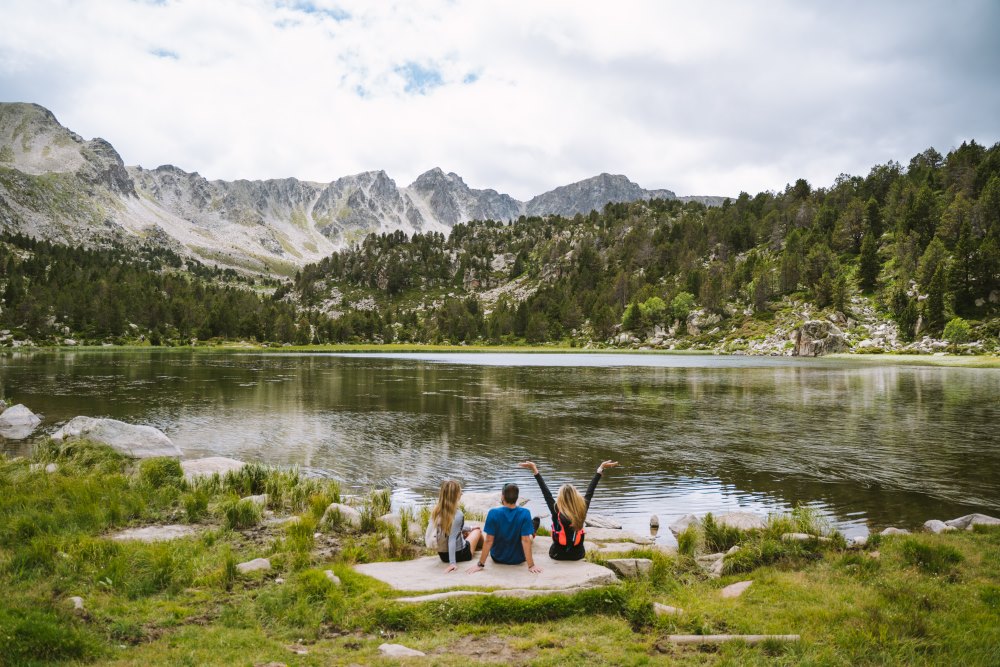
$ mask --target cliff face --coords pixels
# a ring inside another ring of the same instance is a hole
[[[524,203],[492,189],[472,190],[459,175],[433,168],[405,187],[400,187],[382,170],[341,177],[327,184],[290,179],[213,181],[168,164],[154,169],[127,167],[112,145],[103,139],[86,140],[61,125],[50,111],[35,104],[0,104],[0,227],[39,237],[74,243],[99,243],[103,240],[164,244],[208,262],[259,272],[290,273],[374,232],[448,232],[456,224],[475,219],[512,221],[523,215],[572,215],[602,208],[606,203],[654,198],[677,198],[670,190],[646,191],[623,176],[603,175],[558,188]]]

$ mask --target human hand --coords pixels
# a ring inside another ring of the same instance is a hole
[[[533,565],[529,565],[528,570],[532,573],[537,574],[542,572],[542,568],[539,566],[532,564]]]
[[[530,461],[525,461],[521,463],[520,462],[519,467],[531,470],[533,475],[538,475],[538,470],[537,465]]]
[[[617,461],[608,460],[604,462],[599,466],[599,470],[603,472],[604,469],[609,468],[615,467],[619,465]]]
[[[444,571],[445,573],[449,573],[454,571],[457,570],[457,565],[453,564],[450,564]]]
[[[467,569],[467,574],[474,574],[479,572],[485,569],[481,567],[477,564]]]

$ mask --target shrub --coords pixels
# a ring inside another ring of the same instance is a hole
[[[183,471],[178,459],[167,457],[157,457],[143,460],[139,467],[139,475],[141,480],[154,488],[158,488],[165,485],[180,486],[183,481]]]
[[[932,574],[944,574],[953,570],[955,566],[964,560],[962,554],[952,546],[944,544],[928,544],[916,538],[908,538],[901,543],[901,552],[904,560],[907,564],[919,567],[923,571]]]
[[[946,324],[944,328],[943,337],[952,344],[956,345],[968,342],[971,337],[971,330],[967,321],[960,317],[955,317]]]
[[[739,543],[743,535],[743,531],[717,523],[710,512],[704,518],[702,527],[704,533],[705,547],[711,553],[725,552],[733,546]]]
[[[680,533],[677,538],[678,544],[678,554],[694,558],[696,552],[700,535],[696,525],[689,525],[685,530]]]
[[[258,524],[262,518],[262,510],[258,504],[252,501],[233,497],[224,501],[220,505],[220,510],[225,520],[227,527],[233,530],[239,530],[252,527]]]

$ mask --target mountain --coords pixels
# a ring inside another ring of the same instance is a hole
[[[0,228],[64,242],[95,245],[107,240],[162,245],[206,262],[255,272],[288,274],[374,232],[449,232],[454,225],[481,218],[510,222],[522,216],[573,215],[602,209],[607,202],[627,202],[652,198],[679,199],[671,190],[645,190],[622,175],[603,174],[541,194],[526,203],[491,189],[471,189],[459,175],[434,168],[419,176],[411,185],[401,187],[383,171],[370,171],[322,183],[289,179],[214,181],[168,164],[152,169],[126,165],[110,143],[100,138],[87,141],[61,125],[50,111],[35,104],[5,103],[0,104]],[[723,198],[692,198],[708,205],[720,204]]]

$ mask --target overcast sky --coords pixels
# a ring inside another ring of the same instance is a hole
[[[680,194],[734,194],[780,189],[800,176],[825,187],[840,173],[866,174],[873,164],[908,159],[930,145],[944,152],[970,138],[990,146],[1000,138],[1000,3],[995,0],[864,2],[733,2],[429,1],[105,0],[3,0],[0,4],[0,101],[30,101],[49,107],[63,124],[87,138],[102,136],[116,147],[126,162],[150,168],[166,163],[221,179],[294,177],[319,181],[381,168],[403,186],[434,165],[459,173],[471,187],[496,189],[522,199],[601,172],[622,173],[646,188],[669,188]]]

